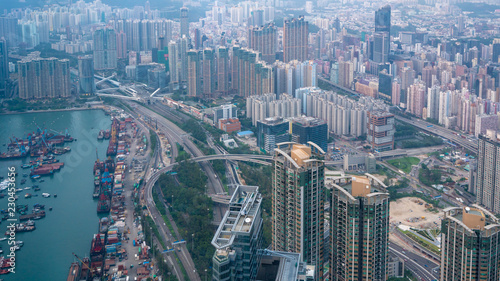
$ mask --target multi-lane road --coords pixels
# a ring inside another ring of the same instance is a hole
[[[469,151],[475,154],[479,153],[478,152],[478,145],[477,141],[468,139],[461,135],[451,130],[419,119],[413,118],[410,119],[395,115],[395,117],[398,121],[410,124],[420,129],[436,135],[440,136],[449,140],[453,143],[460,146]]]
[[[405,268],[409,269],[419,280],[426,281],[439,280],[439,274],[438,265],[430,260],[412,252],[405,249],[395,243],[391,243],[389,247],[389,251],[394,255],[401,258],[405,261]]]
[[[173,148],[176,142],[184,146],[187,152],[191,153],[195,157],[204,156],[204,154],[196,147],[187,134],[173,123],[157,113],[139,105],[133,105],[136,113],[154,119],[159,131],[163,132]],[[151,178],[147,179],[146,192],[147,199],[146,200],[148,207],[153,216],[157,217],[155,223],[165,234],[170,232],[161,220],[162,218],[155,206],[152,197],[152,192],[153,184],[159,176],[159,173],[155,173]],[[207,185],[207,192],[210,194],[224,193],[224,189],[220,180],[216,175],[210,163],[205,161],[200,163],[201,166],[208,178]],[[200,280],[200,278],[196,271],[196,268],[184,243],[180,247],[181,251],[178,255],[188,274],[190,280]],[[214,220],[220,220],[223,216],[225,212],[225,207],[219,206],[214,209]],[[155,109],[162,113],[163,109],[161,108],[155,107]]]

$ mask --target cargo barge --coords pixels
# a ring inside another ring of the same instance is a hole
[[[40,176],[53,174],[55,171],[59,171],[61,167],[65,166],[64,165],[64,162],[55,162],[57,163],[46,164],[42,164],[31,170],[30,175],[32,177],[36,175],[40,175]]]
[[[0,160],[5,159],[11,159],[24,158],[29,156],[36,157],[53,153],[59,155],[70,151],[70,147],[56,147],[67,142],[71,142],[76,140],[68,134],[67,129],[65,134],[54,131],[56,133],[51,133],[47,132],[47,128],[43,130],[38,127],[37,132],[29,133],[25,139],[15,137],[10,139],[10,143],[7,144],[7,152],[0,153]]]
[[[37,220],[45,217],[46,216],[45,211],[40,211],[36,212],[33,212],[35,213],[25,215],[21,215],[19,218],[20,221],[31,220]]]

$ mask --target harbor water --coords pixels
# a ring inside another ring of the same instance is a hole
[[[83,110],[81,111],[71,111],[32,113],[9,115],[0,115],[0,152],[6,152],[7,145],[13,137],[24,138],[31,132],[36,132],[37,128],[45,129],[49,132],[68,132],[76,141],[64,143],[71,148],[71,152],[55,157],[65,164],[60,170],[49,176],[43,176],[38,180],[33,180],[22,175],[29,174],[30,169],[22,169],[21,165],[29,162],[30,158],[11,160],[0,160],[0,176],[7,178],[8,168],[14,166],[18,174],[16,178],[16,189],[36,185],[40,186],[40,191],[28,189],[18,193],[19,198],[15,204],[29,204],[29,214],[36,203],[45,205],[46,217],[36,221],[36,231],[15,234],[17,240],[24,241],[24,246],[16,254],[16,263],[15,274],[1,275],[0,279],[9,280],[33,280],[42,281],[65,280],[71,263],[76,260],[72,253],[76,254],[81,258],[89,255],[90,246],[93,234],[97,232],[99,218],[96,212],[97,201],[92,199],[93,187],[93,165],[96,158],[96,148],[100,159],[104,159],[108,141],[97,141],[98,130],[110,129],[111,119],[101,110]],[[3,237],[8,225],[8,221],[1,221],[0,226],[0,237]],[[3,251],[2,255],[6,256],[10,251],[6,240],[0,242]],[[0,209],[7,209],[7,195],[0,200]],[[42,198],[42,193],[50,193],[50,198]],[[25,193],[31,193],[33,198],[25,198]],[[26,179],[26,183],[21,185],[21,179]],[[49,211],[50,206],[53,210]]]

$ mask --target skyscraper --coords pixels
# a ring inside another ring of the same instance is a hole
[[[426,118],[430,118],[435,120],[439,120],[439,105],[440,89],[438,85],[428,88],[427,105],[427,114]]]
[[[390,41],[390,37],[388,32],[378,32],[373,35],[374,44],[373,47],[373,61],[377,63],[386,63],[389,61]]]
[[[254,50],[260,52],[262,60],[270,64],[276,61],[276,57],[277,35],[277,30],[273,22],[272,22],[263,26],[254,27],[249,30],[248,36],[249,48]]]
[[[278,143],[286,142],[290,141],[290,134],[288,133],[289,127],[289,121],[284,119],[280,116],[276,116],[257,121],[257,146],[262,150],[264,150],[268,153],[273,153],[274,149]]]
[[[8,60],[8,55],[7,44],[6,40],[2,37],[1,39],[0,37],[0,97],[5,97],[7,93],[7,81],[9,77]]]
[[[127,38],[126,34],[122,31],[121,31],[117,33],[117,38],[116,42],[117,48],[117,58],[124,59],[122,58],[127,58]]]
[[[188,15],[188,11],[189,11],[187,7],[182,7],[180,10],[180,34],[181,38],[184,34],[187,37],[189,37],[189,28]]]
[[[373,151],[383,151],[392,150],[394,147],[394,131],[395,133],[394,124],[394,115],[388,112],[378,110],[378,111],[367,112],[368,123],[367,121],[367,140],[371,147]]]
[[[170,83],[177,84],[180,82],[179,79],[178,55],[178,46],[176,42],[171,40],[168,44],[168,52],[169,56],[168,60],[169,64],[170,79]]]
[[[310,141],[307,146],[295,143],[279,143],[274,151],[272,201],[272,248],[277,251],[293,252],[300,253],[303,262],[315,266],[316,277],[321,279],[324,259],[324,165],[323,157],[324,151]]]
[[[408,89],[407,108],[407,112],[412,114],[420,118],[426,118],[426,116],[423,116],[423,108],[425,107],[426,95],[426,90],[425,85],[420,79],[418,83],[412,84]]]
[[[382,7],[375,12],[375,32],[388,32],[390,35],[391,23],[391,9],[390,5],[385,5],[387,6]]]
[[[497,214],[500,213],[500,140],[497,132],[489,130],[486,135],[479,135],[478,145],[479,151],[477,160],[478,164],[476,185],[477,193],[477,203]]]
[[[189,42],[188,36],[183,35],[180,41],[180,60],[181,58],[180,65],[181,65],[180,72],[180,78],[181,82],[187,82],[188,76],[188,59],[187,55]]]
[[[191,50],[187,52],[188,68],[188,75],[187,84],[188,96],[196,97],[200,97],[202,93],[201,84],[201,66],[200,62],[203,58],[203,52],[201,51]]]
[[[307,144],[308,142],[312,142],[318,145],[322,150],[327,151],[328,139],[328,126],[324,120],[311,117],[297,117],[292,120],[292,129],[290,133],[292,134],[292,141],[302,144]]]
[[[224,47],[218,47],[217,52],[217,90],[220,94],[224,95],[228,93],[229,91],[229,52],[228,48]]]
[[[259,260],[257,251],[261,248],[262,243],[263,223],[261,212],[262,197],[256,186],[245,186],[239,185],[236,188],[229,202],[229,207],[218,228],[211,243],[216,249],[212,259],[213,263],[213,276],[211,280],[217,281],[228,280],[255,280],[258,270]]]
[[[379,88],[378,86],[379,97],[387,101],[391,101],[392,97],[392,76],[388,73],[386,69],[383,69],[383,70],[379,72]]]
[[[339,62],[338,73],[338,77],[339,85],[346,88],[351,89],[351,87],[354,77],[354,66],[352,62],[348,61],[341,61]]]
[[[230,61],[231,69],[231,87],[230,85],[231,92],[238,92],[239,90],[239,60],[240,46],[234,44],[231,48],[231,63]]]
[[[500,61],[500,43],[495,43],[493,44],[492,53],[492,61],[495,63],[499,63]]]
[[[215,93],[216,89],[216,85],[217,77],[215,67],[215,58],[213,49],[207,48],[203,50],[202,76],[203,74],[203,98],[211,98],[214,93]]]
[[[94,50],[93,54],[94,60],[94,68],[97,70],[102,70],[115,69],[117,66],[117,50],[116,41],[117,37],[114,29],[110,28],[102,28],[95,31],[93,35],[94,45]]]
[[[19,88],[19,98],[28,100],[33,99],[53,98],[62,97],[69,97],[71,93],[70,75],[69,68],[69,60],[65,59],[61,60],[54,58],[30,58],[18,62],[18,70],[19,76],[18,80]]]
[[[500,276],[500,233],[500,225],[498,220],[495,215],[476,205],[472,205],[475,207],[451,207],[444,210],[444,215],[441,225],[441,276],[440,280],[467,280],[488,281],[499,280]]]
[[[304,20],[304,16],[300,16],[300,17],[289,20],[288,19],[284,21],[283,34],[283,54],[284,62],[288,62],[292,60],[296,60],[301,61],[307,60],[308,56],[307,49],[308,51],[308,22]]]
[[[88,55],[86,56],[82,56],[78,58],[79,81],[78,94],[81,95],[91,95],[95,94],[95,89],[94,74],[93,57]]]
[[[331,240],[330,276],[333,281],[356,280],[386,281],[387,277],[388,240],[389,236],[389,194],[375,189],[371,186],[369,178],[362,176],[352,177],[351,185],[341,186],[333,184],[332,196],[330,232]]]

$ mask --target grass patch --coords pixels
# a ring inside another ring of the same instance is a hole
[[[175,253],[176,259],[176,260],[180,267],[183,275],[185,279],[185,280],[189,280],[189,278],[187,274],[187,272],[182,263],[179,259],[177,255],[177,253]]]
[[[430,240],[434,240],[435,239],[431,237],[427,232],[428,231],[422,230],[412,229],[420,235]]]
[[[432,229],[430,230],[431,234],[435,237],[437,237],[441,232],[439,228],[435,228],[437,229]]]
[[[428,249],[438,255],[440,254],[440,249],[435,245],[429,242],[409,231],[403,231],[404,234],[422,246],[427,249]]]
[[[154,131],[150,129],[149,131],[150,135],[150,145],[151,147],[150,156],[153,156],[154,152],[156,148],[157,142],[157,137],[155,132]]]
[[[150,216],[146,216],[146,221],[149,227],[151,227],[153,232],[157,239],[160,243],[161,244],[163,249],[165,249],[167,248],[162,240],[159,232],[158,229],[153,220]]]
[[[172,235],[175,239],[176,240],[178,240],[173,227],[170,222],[170,221],[166,216],[166,210],[164,205],[159,198],[157,192],[153,192],[153,199],[155,204],[163,219],[165,223],[169,229]]]
[[[401,170],[406,173],[410,173],[412,165],[416,165],[420,162],[419,158],[415,157],[402,157],[404,158],[399,158],[395,159],[387,160],[388,163],[396,168]]]
[[[167,215],[162,215],[163,219],[165,222],[171,233],[173,238],[176,240],[176,241],[180,239],[178,239],[173,227],[170,222],[170,220],[165,216]]]

